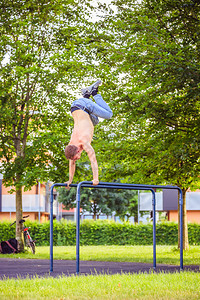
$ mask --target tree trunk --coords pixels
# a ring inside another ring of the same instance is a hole
[[[138,225],[138,213],[136,214],[134,214],[134,223],[137,223]]]
[[[181,190],[183,191],[183,249],[185,250],[189,250],[189,246],[188,233],[187,214],[186,205],[186,191],[185,189]],[[180,209],[179,200],[178,203],[178,225],[179,223],[178,230],[178,236],[179,234],[178,242],[178,246],[180,249]]]
[[[22,204],[22,187],[20,187],[16,189],[16,238],[19,243],[20,251],[24,251],[23,231],[23,224],[20,224],[19,222],[22,218],[23,217]]]

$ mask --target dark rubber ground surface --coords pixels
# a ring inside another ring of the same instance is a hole
[[[49,271],[50,265],[49,260],[29,259],[20,259],[0,258],[0,279],[9,278],[24,278],[27,276],[32,277],[36,275],[39,277],[46,277],[51,276],[55,277],[63,275],[69,276],[76,273],[76,262],[71,260],[54,260],[53,271],[50,275]],[[152,264],[141,263],[121,262],[81,261],[80,264],[80,275],[99,274],[134,273],[144,272],[149,273],[153,270]],[[172,273],[180,270],[179,266],[174,266],[161,264],[157,264],[156,271],[154,272],[167,272]],[[197,272],[200,272],[200,266],[185,266],[183,270],[189,270]]]

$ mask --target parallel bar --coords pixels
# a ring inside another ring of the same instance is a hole
[[[183,196],[182,191],[179,187],[175,186],[150,185],[138,184],[116,183],[101,182],[96,186],[93,185],[92,182],[84,181],[77,184],[71,184],[70,187],[77,187],[77,209],[76,214],[77,218],[76,239],[77,239],[76,248],[76,256],[77,266],[76,271],[79,275],[79,261],[80,255],[79,251],[80,245],[80,187],[95,188],[100,188],[121,189],[150,190],[152,193],[152,199],[153,221],[153,268],[156,269],[156,224],[155,197],[155,193],[154,188],[163,189],[177,189],[180,194],[179,200],[180,208],[180,269],[183,270],[183,215],[182,217],[183,211]],[[50,197],[50,272],[53,272],[53,191],[54,187],[63,186],[67,186],[67,183],[56,183],[51,186]]]
[[[151,185],[137,184],[115,183],[111,183],[113,186],[117,185],[134,186],[139,188],[140,187],[150,188],[165,189],[175,189],[179,191],[180,195],[179,201],[180,207],[180,219],[179,217],[180,223],[180,270],[183,270],[183,194],[181,188],[177,187],[179,186],[174,186],[166,185],[168,186],[158,185]],[[110,183],[105,182],[100,182],[99,185],[107,185]],[[93,182],[84,182],[84,184],[88,184],[89,183],[91,184]]]
[[[79,275],[80,267],[80,190],[81,186],[83,187],[87,186],[89,188],[99,188],[124,189],[128,189],[133,190],[131,189],[138,190],[149,190],[152,192],[152,196],[153,222],[153,267],[155,270],[156,266],[156,223],[155,202],[155,192],[153,189],[144,187],[138,187],[137,185],[121,184],[118,185],[117,183],[113,185],[111,184],[113,183],[100,183],[100,184],[96,186],[92,185],[92,182],[87,182],[83,181],[85,182],[80,182],[77,187],[77,206],[76,217],[77,215],[76,222],[76,270],[76,274]]]

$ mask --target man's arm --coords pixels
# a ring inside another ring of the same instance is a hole
[[[76,168],[75,161],[71,160],[69,160],[69,181],[67,181],[68,187],[66,188],[70,189],[69,185],[72,183],[75,171],[75,166]]]
[[[85,145],[84,143],[83,149],[87,152],[89,159],[90,160],[93,174],[93,185],[97,185],[99,183],[98,174],[98,164],[96,158],[95,152],[92,146],[88,143],[86,143]]]

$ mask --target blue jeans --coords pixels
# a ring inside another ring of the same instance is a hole
[[[71,107],[73,107],[77,105],[77,108],[79,105],[89,110],[90,114],[100,118],[109,119],[111,118],[113,114],[112,111],[105,101],[103,99],[101,95],[100,94],[96,94],[98,95],[93,96],[95,100],[95,102],[94,102],[90,99],[85,98],[81,98],[77,100],[76,100],[72,103]]]

